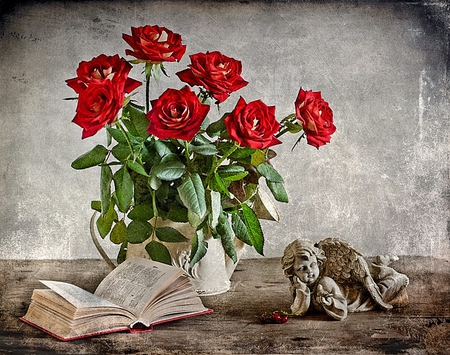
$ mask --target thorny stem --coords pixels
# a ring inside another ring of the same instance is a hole
[[[223,155],[217,162],[217,163],[213,171],[216,172],[218,168],[223,162],[224,161],[240,146],[236,143],[230,148],[230,150]]]
[[[288,128],[284,128],[284,129],[279,131],[275,136],[277,138],[278,138],[287,132],[289,132],[289,129]]]
[[[189,156],[190,156],[189,149],[189,143],[186,141],[184,141],[185,154],[186,160],[189,164],[190,159]]]
[[[156,220],[158,216],[158,212],[156,204],[156,191],[152,189],[151,194],[152,192],[152,204],[153,212],[155,219]]]
[[[302,139],[305,137],[305,133],[303,132],[297,140],[291,149],[292,152],[294,149],[298,144],[301,140]]]
[[[295,113],[287,116],[280,122],[281,124],[280,128],[278,132],[275,136],[277,138],[290,131],[290,129],[283,124],[286,122],[288,122],[295,123],[293,122],[297,120],[297,117]]]
[[[158,222],[158,218],[159,218],[157,214],[156,213],[153,219],[154,221],[152,234],[151,236],[152,240],[155,240],[156,235],[156,231]],[[154,208],[156,207],[155,205]]]
[[[127,143],[131,149],[133,148],[130,140],[127,133],[124,129],[118,119],[115,123],[116,125],[120,130],[123,134],[125,138],[127,141]]]
[[[151,63],[146,63],[145,66],[146,87],[146,111],[147,113],[150,109],[150,99],[149,92],[151,75],[153,64]]]

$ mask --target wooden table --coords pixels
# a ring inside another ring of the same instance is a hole
[[[279,354],[446,354],[450,348],[450,265],[448,261],[425,257],[404,257],[392,265],[399,271],[408,275],[411,281],[408,290],[410,306],[388,312],[376,311],[350,314],[348,318],[341,322],[328,320],[323,314],[313,314],[300,318],[290,318],[286,324],[260,324],[257,315],[276,310],[290,310],[289,281],[283,276],[278,259],[247,259],[240,262],[232,278],[232,290],[222,295],[203,297],[204,304],[214,309],[214,313],[157,326],[153,332],[132,334],[126,333],[111,334],[69,342],[61,342],[19,321],[18,317],[26,312],[33,289],[42,287],[38,280],[43,279],[67,281],[92,291],[109,270],[102,260],[50,261],[16,261],[0,260],[0,354],[203,354],[210,353],[233,354]]]

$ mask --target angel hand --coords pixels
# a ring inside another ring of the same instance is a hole
[[[317,287],[316,294],[316,298],[317,302],[325,306],[331,306],[333,298],[333,294],[325,291],[323,288],[323,287],[320,283]]]

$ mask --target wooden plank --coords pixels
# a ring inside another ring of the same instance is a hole
[[[212,314],[174,322],[157,326],[153,332],[137,334],[120,333],[65,343],[57,340],[19,321],[18,317],[24,314],[28,306],[33,288],[41,287],[39,278],[72,282],[92,292],[109,270],[105,263],[99,260],[53,261],[14,261],[0,260],[0,354],[204,354],[208,353],[241,354],[257,353],[264,354],[290,353],[309,354],[350,354],[411,353],[415,354],[444,353],[450,346],[450,267],[448,261],[423,257],[403,257],[393,266],[410,277],[411,282],[408,288],[411,306],[387,312],[377,311],[351,314],[343,322],[333,321],[320,314],[311,314],[301,318],[290,318],[286,324],[259,324],[258,315],[276,310],[288,310],[290,305],[289,282],[283,275],[277,258],[241,260],[232,279],[232,290],[222,295],[203,297],[205,305],[216,310]]]

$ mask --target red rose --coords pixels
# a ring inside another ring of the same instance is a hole
[[[105,80],[109,80],[113,82],[117,88],[118,91],[124,93],[129,93],[142,84],[140,82],[128,77],[128,75],[132,67],[125,59],[121,58],[117,55],[109,56],[102,54],[88,62],[84,61],[80,62],[77,72],[77,76],[78,77],[66,80],[67,85],[73,89],[78,94],[85,90],[91,82],[100,82]]]
[[[123,98],[119,93],[111,80],[104,80],[102,81],[93,81],[88,85],[86,89],[80,92],[75,116],[73,122],[83,128],[82,139],[89,137],[95,134],[107,124],[110,124],[114,122],[121,107],[122,106]]]
[[[203,86],[219,103],[225,101],[231,93],[240,89],[249,83],[241,77],[242,67],[241,62],[232,58],[226,56],[215,50],[214,52],[200,53],[190,56],[191,62],[187,69],[177,73],[178,77],[183,81],[192,86]]]
[[[185,86],[182,90],[171,89],[167,89],[158,99],[151,102],[153,108],[146,114],[150,122],[147,131],[161,139],[174,138],[190,141],[199,130],[202,123],[210,109],[210,105],[202,104],[195,93],[191,91],[189,87]]]
[[[317,148],[330,142],[331,136],[336,130],[336,128],[333,123],[333,113],[328,104],[322,97],[320,92],[305,91],[301,88],[295,103],[297,117],[301,122],[307,138],[307,143]]]
[[[155,63],[179,61],[184,54],[187,46],[182,45],[182,40],[180,35],[173,32],[164,27],[154,26],[147,26],[141,27],[131,27],[132,35],[123,34],[123,39],[131,46],[133,50],[126,49],[126,54],[133,56],[142,61]]]
[[[241,96],[235,108],[225,119],[225,125],[227,129],[229,137],[238,142],[241,146],[256,149],[264,149],[277,144],[282,142],[274,136],[278,131],[280,124],[275,117],[275,106],[268,106],[259,100],[251,102],[248,105]]]

